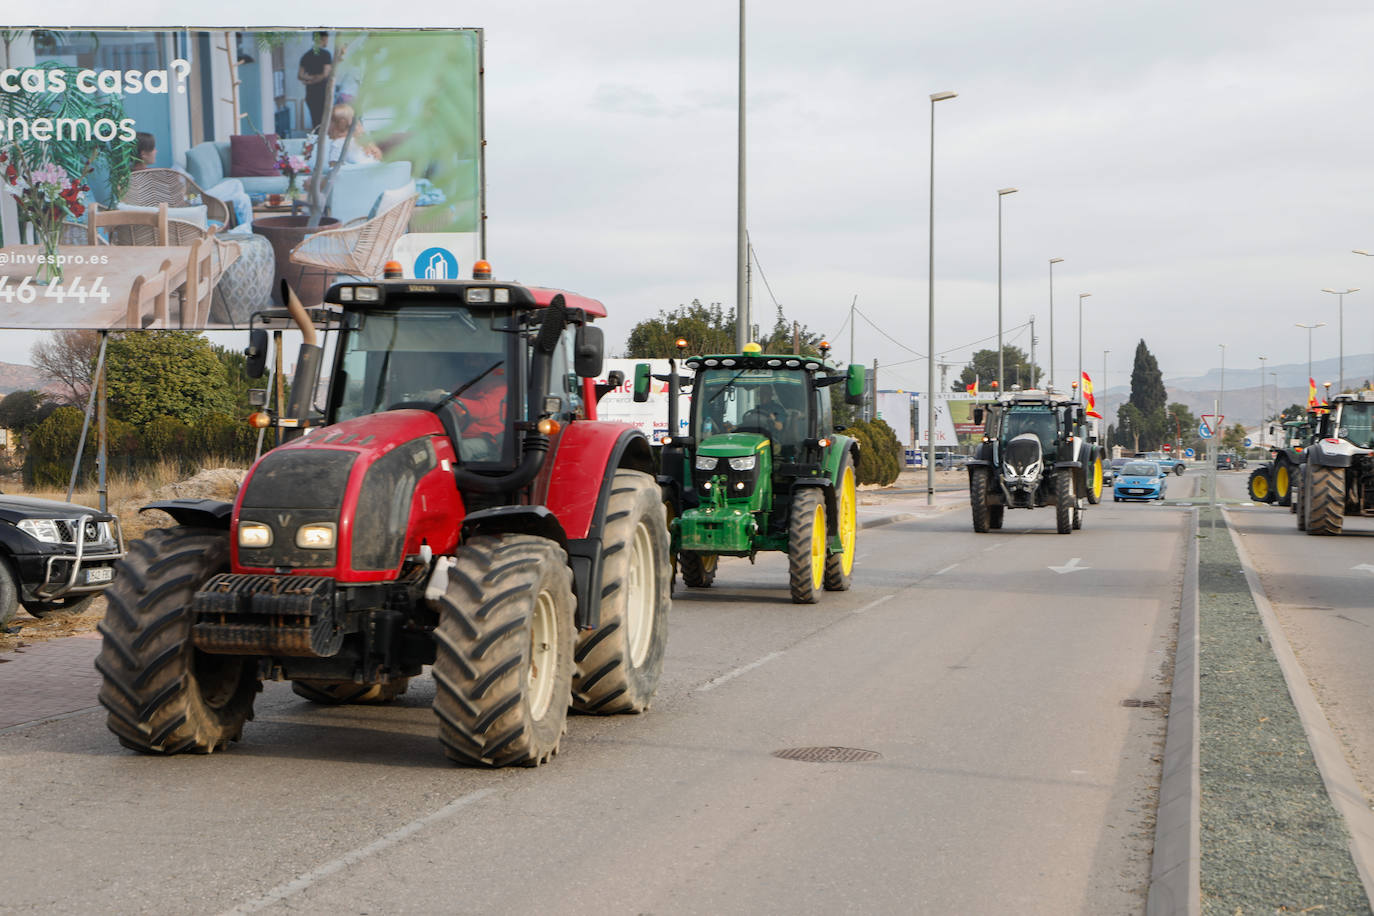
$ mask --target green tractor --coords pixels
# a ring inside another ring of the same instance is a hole
[[[739,354],[692,356],[683,361],[695,377],[678,377],[676,360],[669,360],[668,387],[668,437],[662,441],[659,478],[670,520],[671,547],[687,587],[703,589],[712,585],[720,556],[754,557],[759,551],[779,551],[788,554],[790,595],[794,603],[815,603],[823,590],[848,590],[853,566],[857,528],[856,469],[860,457],[858,441],[833,432],[830,387],[844,382],[847,403],[862,403],[864,367],[852,364],[843,374],[827,360],[825,348],[820,357],[764,353],[752,342]],[[650,366],[638,364],[634,384],[635,401],[647,401],[650,383]],[[678,393],[689,386],[692,394],[686,435],[679,435]]]
[[[1271,448],[1272,457],[1270,461],[1261,463],[1250,475],[1248,481],[1248,492],[1252,501],[1277,505],[1291,508],[1293,484],[1297,481],[1304,458],[1304,450],[1312,441],[1319,418],[1317,413],[1309,411],[1304,417],[1283,423],[1284,446]]]

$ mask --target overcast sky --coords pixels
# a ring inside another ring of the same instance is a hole
[[[957,371],[997,328],[997,188],[1020,188],[1003,200],[1003,305],[1007,341],[1029,349],[1029,333],[1015,329],[1035,314],[1041,364],[1050,340],[1048,259],[1055,257],[1056,374],[1067,383],[1077,359],[1077,294],[1084,291],[1083,361],[1096,376],[1108,348],[1108,383],[1124,381],[1137,340],[1145,338],[1167,376],[1196,376],[1219,364],[1224,343],[1228,370],[1306,361],[1308,336],[1294,322],[1327,321],[1313,336],[1316,357],[1337,355],[1337,299],[1321,287],[1365,287],[1345,300],[1347,376],[1355,354],[1374,353],[1374,260],[1350,252],[1374,246],[1371,92],[1374,9],[1368,2],[1023,2],[975,0],[943,5],[855,0],[845,3],[748,0],[748,225],[768,288],[754,283],[755,321],[771,326],[774,303],[849,354],[849,303],[858,296],[856,360],[879,360],[882,387],[924,388],[927,315],[930,92],[953,90],[959,98],[936,105],[935,276],[936,352]],[[616,354],[634,322],[695,299],[735,305],[737,0],[658,4],[627,0],[379,3],[246,0],[218,8],[125,1],[117,23],[104,3],[45,2],[40,26],[460,26],[486,29],[488,252],[497,276],[572,289],[607,303],[607,340]],[[34,333],[0,331],[0,361],[25,362]],[[236,24],[205,19],[231,8]]]

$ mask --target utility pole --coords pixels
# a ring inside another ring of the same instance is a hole
[[[801,352],[801,347],[799,333],[799,322],[794,320],[793,327],[793,354],[798,356]]]
[[[737,187],[737,257],[736,352],[742,352],[748,337],[750,318],[747,290],[747,277],[746,190],[746,19],[745,0],[739,0],[738,110]]]
[[[1032,389],[1037,388],[1035,352],[1036,354],[1035,321],[1035,316],[1031,314],[1030,319],[1031,345],[1030,348],[1030,386]]]
[[[855,293],[851,305],[850,323],[849,324],[851,333],[850,344],[849,364],[853,364],[855,360],[855,336],[856,328],[854,320],[855,316],[857,297]]]

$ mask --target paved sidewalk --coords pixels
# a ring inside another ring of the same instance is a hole
[[[14,652],[0,653],[0,735],[16,726],[95,707],[101,678],[92,664],[101,647],[98,633],[27,642]],[[924,488],[895,491],[864,490],[859,493],[858,520],[861,529],[934,517],[967,504],[967,489],[939,490],[934,494],[934,505],[928,505]]]
[[[92,665],[101,645],[99,634],[92,633],[50,640],[27,642],[14,652],[0,654],[0,733],[11,727],[96,706],[101,677]]]

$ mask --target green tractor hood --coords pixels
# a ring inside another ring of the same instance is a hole
[[[702,440],[697,447],[697,453],[702,456],[727,457],[741,457],[752,453],[765,451],[769,448],[770,440],[761,434],[737,432],[713,435]]]

